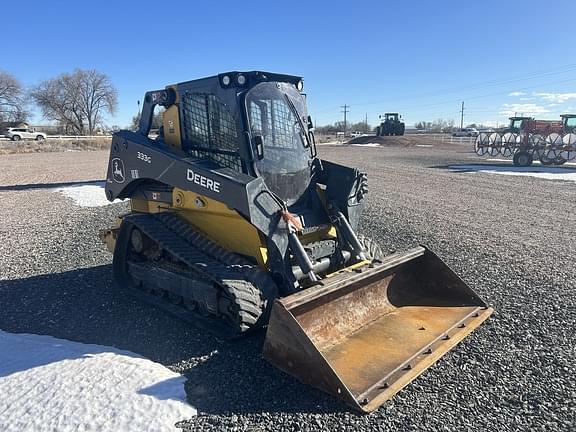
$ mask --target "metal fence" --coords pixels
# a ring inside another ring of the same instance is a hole
[[[432,141],[453,144],[470,145],[472,149],[476,138],[474,137],[455,137],[451,135],[447,134],[423,134],[420,136],[424,136],[432,138]]]
[[[98,135],[94,136],[78,135],[49,135],[45,138],[48,140],[75,140],[84,139],[95,140],[106,139],[108,140],[112,138],[112,135]],[[0,140],[10,140],[10,139],[0,135]],[[22,139],[22,141],[35,141],[32,139]]]

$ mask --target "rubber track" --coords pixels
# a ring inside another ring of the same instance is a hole
[[[274,283],[267,273],[245,258],[224,249],[198,232],[188,223],[174,214],[168,213],[161,213],[156,215],[140,214],[132,214],[125,217],[124,221],[128,222],[139,229],[156,242],[164,249],[184,263],[203,279],[210,280],[222,288],[226,296],[236,305],[238,317],[237,328],[232,330],[236,333],[241,333],[264,324],[267,319],[267,312],[275,296],[276,288]]]

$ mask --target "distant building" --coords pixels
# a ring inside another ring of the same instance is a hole
[[[0,131],[3,131],[9,128],[26,128],[26,130],[29,126],[30,125],[26,122],[0,122]]]
[[[33,125],[31,127],[38,131],[44,132],[50,135],[64,135],[65,133],[65,129],[63,126],[57,125]]]

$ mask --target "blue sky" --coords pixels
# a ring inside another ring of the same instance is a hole
[[[319,125],[341,120],[340,105],[350,104],[349,121],[362,121],[367,114],[369,123],[376,125],[379,113],[398,110],[409,123],[440,118],[459,120],[460,102],[465,101],[465,122],[502,123],[513,112],[535,115],[540,118],[557,118],[561,112],[576,111],[576,59],[573,55],[576,1],[560,0],[551,3],[519,1],[401,1],[308,2],[236,1],[127,2],[102,0],[97,2],[74,1],[9,3],[2,6],[2,35],[5,43],[0,68],[14,75],[27,87],[75,68],[94,68],[109,75],[119,94],[119,111],[108,123],[126,126],[137,111],[137,102],[146,91],[174,83],[231,70],[266,70],[303,76],[311,114]],[[38,113],[33,120],[42,123]]]

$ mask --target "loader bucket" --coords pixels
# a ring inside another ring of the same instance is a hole
[[[324,280],[324,285],[318,285],[276,301],[272,310],[263,351],[264,358],[280,369],[303,382],[333,395],[357,410],[370,412],[390,398],[435,362],[489,317],[492,311],[441,259],[424,247],[418,247],[403,253],[396,253],[362,271],[342,273]]]

